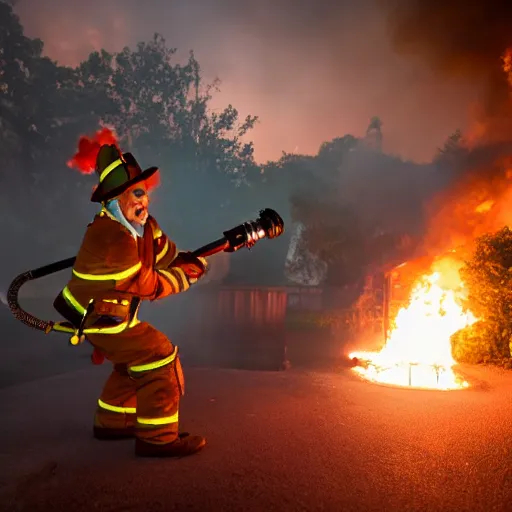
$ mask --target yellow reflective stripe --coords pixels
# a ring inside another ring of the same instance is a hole
[[[169,247],[169,242],[167,239],[166,242],[163,248],[157,256],[156,259],[156,263],[157,263],[167,254]]]
[[[87,328],[82,331],[85,334],[117,334],[127,329],[131,328],[140,323],[139,319],[135,317],[129,322],[124,322],[117,325],[111,327],[91,328]],[[61,332],[75,332],[75,328],[70,328],[63,325],[59,322],[56,322],[52,328],[53,330]]]
[[[83,331],[84,334],[92,334],[96,333],[105,334],[116,334],[121,332],[125,330],[128,326],[128,322],[123,322],[111,327],[86,328]]]
[[[111,405],[99,399],[98,402],[99,407],[101,408],[112,412],[130,414],[135,414],[136,412],[136,408],[132,407],[120,407]]]
[[[169,281],[176,291],[179,291],[179,285],[178,281],[175,276],[168,271],[163,269],[161,270],[157,270],[165,277],[166,277],[168,281]]]
[[[158,272],[162,273],[170,282],[177,292],[186,291],[190,286],[189,282],[184,271],[180,268],[172,266],[170,270],[159,269]],[[181,284],[178,278],[171,272],[176,272],[179,276],[181,280]]]
[[[84,334],[90,333],[113,334],[117,334],[128,328],[131,328],[140,323],[140,321],[137,317],[137,312],[135,312],[134,316],[130,322],[126,321],[110,327],[87,328],[83,330]],[[84,314],[86,310],[78,302],[72,295],[67,286],[66,286],[63,291],[64,296],[71,306],[75,308],[79,313]],[[62,325],[60,322],[56,322],[52,328],[53,330],[61,332],[75,332],[75,330]],[[129,301],[125,299],[120,301],[116,299],[103,299],[103,302],[112,302],[124,305],[129,305]]]
[[[139,424],[150,425],[163,425],[168,424],[177,423],[179,418],[179,412],[177,412],[170,416],[159,418],[147,418],[137,417],[137,421]]]
[[[52,327],[52,330],[59,332],[72,333],[76,332],[74,328],[65,326],[62,322],[55,322]]]
[[[102,299],[102,302],[108,303],[112,303],[125,306],[128,306],[130,303],[131,302],[126,299],[119,300],[117,299]]]
[[[163,234],[162,230],[159,227],[155,229],[153,233],[153,238],[156,239],[160,238]]]
[[[135,315],[134,317],[130,323],[129,322],[128,328],[131,328],[140,323],[140,321]]]
[[[68,287],[66,286],[63,290],[63,295],[65,299],[76,311],[82,315],[85,314],[86,308],[83,307],[74,297],[71,293]]]
[[[129,367],[129,370],[133,372],[143,372],[153,370],[164,366],[171,363],[175,360],[178,350],[178,346],[175,346],[173,353],[167,357],[163,359],[150,363],[142,365],[138,365]]]
[[[185,273],[181,268],[177,267],[172,269],[177,272],[179,274],[184,285],[184,289],[187,289],[189,286],[188,279]]]
[[[117,159],[104,169],[100,175],[99,180],[100,184],[106,177],[106,176],[116,168],[123,164],[122,160],[121,159]]]
[[[102,280],[114,280],[116,281],[125,279],[131,276],[140,270],[142,265],[140,261],[137,264],[129,268],[124,271],[112,274],[100,274],[102,275],[86,274],[80,273],[73,269],[73,274],[78,277],[85,280],[101,281]]]

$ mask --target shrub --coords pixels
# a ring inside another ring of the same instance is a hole
[[[512,231],[506,227],[495,233],[487,234],[477,239],[475,249],[471,257],[461,269],[460,273],[468,292],[466,306],[480,320],[471,327],[464,329],[452,337],[453,354],[458,361],[479,363],[484,362],[501,363],[510,362],[512,339]]]

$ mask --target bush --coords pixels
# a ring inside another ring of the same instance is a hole
[[[460,273],[468,292],[466,306],[480,320],[471,327],[464,329],[452,337],[453,354],[457,361],[479,363],[486,362],[495,363],[505,363],[510,362],[512,341],[512,231],[506,227],[496,233],[484,235],[477,240],[475,249],[471,258],[461,269]]]
[[[478,322],[471,326],[463,329],[454,334],[451,339],[453,356],[456,361],[461,363],[476,364],[492,363],[492,357],[488,342],[490,334],[485,322]]]

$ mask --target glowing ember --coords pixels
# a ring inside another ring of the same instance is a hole
[[[494,205],[494,201],[492,200],[487,200],[480,204],[475,210],[475,212],[480,213],[484,213],[490,211],[490,210]]]
[[[508,81],[511,87],[512,85],[512,49],[507,49],[503,56],[502,55],[503,65],[503,69],[507,76]]]
[[[455,363],[451,353],[450,337],[459,330],[474,323],[477,319],[470,313],[464,313],[458,299],[463,291],[463,284],[459,280],[457,288],[446,287],[445,276],[439,272],[435,272],[424,277],[417,283],[412,292],[409,305],[399,310],[395,323],[395,327],[388,337],[387,343],[380,352],[359,352],[350,354],[350,358],[354,358],[365,363],[353,369],[358,373],[369,380],[393,385],[440,389],[456,389],[468,387],[468,383],[457,377],[453,370]]]

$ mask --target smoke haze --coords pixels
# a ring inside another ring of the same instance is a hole
[[[423,63],[399,57],[390,42],[385,10],[374,0],[330,2],[326,0],[238,2],[227,0],[152,1],[143,3],[133,0],[88,1],[84,2],[57,0],[20,0],[15,6],[28,35],[43,38],[47,55],[65,64],[76,64],[93,50],[103,47],[110,51],[118,51],[125,45],[134,46],[138,41],[150,39],[155,31],[162,33],[170,46],[176,47],[184,58],[190,49],[194,50],[207,80],[218,76],[222,81],[220,93],[215,95],[213,103],[218,109],[230,102],[244,115],[251,113],[260,117],[260,122],[251,135],[255,143],[257,161],[279,158],[283,150],[288,152],[315,153],[322,142],[347,133],[362,135],[371,117],[377,115],[384,121],[384,150],[418,161],[429,161],[448,134],[467,125],[468,107],[478,97],[478,83],[455,76],[441,79]]]
[[[451,77],[455,77],[476,88],[479,92],[478,103],[472,111],[474,117],[473,138],[490,141],[510,139],[512,111],[509,76],[503,71],[504,59],[507,49],[512,48],[512,32],[509,27],[512,17],[512,6],[511,2],[496,0],[490,1],[480,0],[469,2],[454,0],[449,2],[421,0],[381,0],[380,3],[385,9],[393,47],[398,53],[405,56],[414,57],[427,64],[440,79]]]

